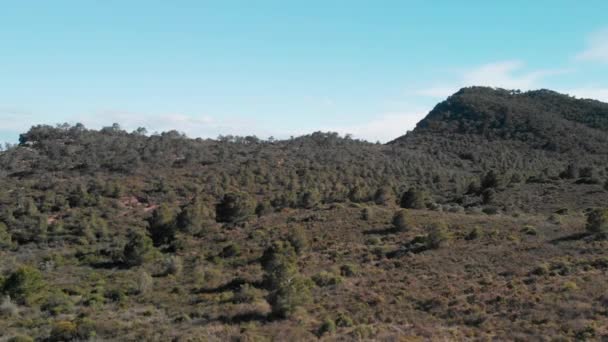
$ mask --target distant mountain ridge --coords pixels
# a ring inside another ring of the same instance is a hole
[[[572,150],[603,154],[608,153],[608,104],[596,100],[580,99],[545,89],[525,92],[485,87],[469,87],[460,90],[439,104],[422,120],[418,123],[414,131],[407,135],[398,138],[388,144],[405,143],[414,136],[430,134],[447,136],[458,135],[476,135],[492,140],[511,140],[525,142],[533,147],[553,151],[563,152]]]

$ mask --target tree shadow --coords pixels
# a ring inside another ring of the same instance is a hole
[[[121,261],[103,261],[101,262],[97,262],[91,263],[88,265],[95,269],[118,269],[123,270],[128,269],[131,267],[125,263]]]
[[[388,227],[390,228],[375,229],[371,229],[363,231],[363,234],[366,235],[388,235],[393,234],[398,232],[396,228],[392,227]]]
[[[550,243],[555,244],[562,243],[560,242],[574,241],[581,240],[593,235],[587,232],[582,232],[580,233],[576,233],[550,240]]]
[[[268,322],[272,319],[270,315],[264,314],[257,312],[249,312],[245,313],[239,314],[232,316],[219,316],[214,320],[221,322],[225,324],[238,324],[252,322],[254,321],[259,322]]]
[[[222,285],[212,288],[200,288],[195,290],[194,293],[202,294],[206,294],[219,293],[227,291],[235,291],[239,289],[243,285],[248,284],[254,287],[259,288],[263,287],[263,283],[258,281],[259,282],[253,281],[248,281],[242,278],[236,278]]]
[[[387,253],[386,256],[388,258],[396,258],[401,257],[407,255],[411,253],[416,254],[432,249],[427,242],[424,236],[418,236],[403,245],[398,249]]]

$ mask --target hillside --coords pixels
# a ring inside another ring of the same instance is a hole
[[[417,124],[414,134],[467,135],[478,135],[490,140],[522,141],[534,148],[564,153],[571,152],[573,154],[586,153],[607,155],[608,151],[608,104],[593,100],[582,100],[548,90],[542,90],[523,92],[481,87],[472,87],[462,89],[439,104],[421,121]],[[396,139],[393,143],[406,142],[407,136]]]
[[[599,340],[608,338],[608,296],[604,288],[608,277],[608,212],[600,210],[608,204],[608,104],[574,98],[546,90],[523,93],[489,88],[464,88],[436,106],[414,131],[382,146],[321,131],[288,140],[263,140],[253,136],[193,140],[175,131],[147,135],[143,128],[130,133],[115,125],[94,131],[81,125],[35,126],[21,136],[19,144],[0,154],[0,341],[17,336],[43,341],[91,340],[259,341],[290,340]]]

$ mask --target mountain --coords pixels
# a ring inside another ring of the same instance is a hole
[[[436,134],[457,139],[462,135],[477,135],[489,140],[521,141],[534,148],[565,153],[570,152],[577,153],[608,154],[608,104],[593,100],[578,99],[549,90],[540,90],[523,92],[483,87],[471,87],[462,89],[437,105],[416,127],[412,134]],[[392,143],[407,142],[406,136],[395,139]]]

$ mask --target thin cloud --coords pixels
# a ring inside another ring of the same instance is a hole
[[[458,80],[448,85],[434,86],[417,90],[415,94],[423,96],[437,98],[444,98],[452,94],[462,87],[475,85],[513,89],[527,90],[539,87],[540,82],[547,77],[568,72],[570,70],[564,69],[556,69],[538,70],[526,72],[521,71],[525,68],[525,63],[518,60],[508,60],[484,64],[471,69],[466,70],[460,73],[457,78]]]
[[[565,93],[576,96],[576,97],[586,99],[593,99],[608,103],[608,88],[598,87],[583,87],[581,88],[577,88],[566,90]]]
[[[421,109],[398,112],[386,113],[362,124],[352,125],[340,127],[328,127],[325,131],[334,131],[343,134],[352,134],[354,138],[361,139],[373,142],[379,141],[386,142],[405,134],[409,130],[413,129],[418,122],[425,116],[429,110]]]
[[[21,133],[29,128],[28,123],[32,120],[33,114],[26,110],[15,108],[0,107],[0,130],[7,132],[12,132]]]
[[[253,135],[264,138],[271,136],[280,137],[285,136],[285,132],[280,132],[267,129],[269,126],[253,119],[241,116],[231,116],[191,115],[178,113],[160,114],[146,114],[112,110],[113,111],[103,111],[95,115],[90,115],[71,118],[70,123],[82,122],[86,127],[97,129],[105,126],[109,126],[115,122],[120,124],[123,129],[130,131],[140,127],[145,127],[150,133],[174,130],[183,133],[192,138],[215,138],[219,135],[238,135],[242,136]]]
[[[592,33],[588,36],[585,50],[576,55],[575,58],[580,61],[588,61],[608,63],[608,28],[605,28]]]

